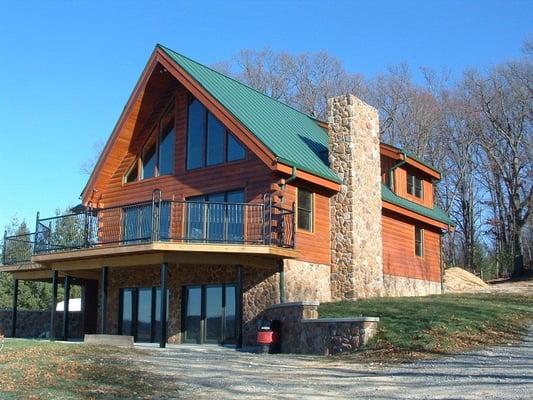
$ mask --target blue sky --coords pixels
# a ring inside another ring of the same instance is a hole
[[[45,216],[52,215],[55,209],[76,204],[87,177],[80,172],[80,164],[92,156],[94,142],[106,140],[154,46],[158,42],[207,64],[227,59],[243,48],[259,49],[268,46],[274,49],[295,52],[326,50],[340,59],[348,70],[371,76],[385,70],[388,65],[406,61],[413,67],[426,66],[436,69],[449,68],[457,76],[467,67],[487,68],[500,61],[519,56],[523,39],[533,33],[533,1],[277,1],[145,1],[94,1],[2,1],[0,5],[0,228],[14,215],[26,219],[33,227],[36,210]]]

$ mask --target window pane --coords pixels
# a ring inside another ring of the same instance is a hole
[[[201,333],[201,294],[201,287],[186,287],[186,292],[187,306],[186,304],[185,341],[200,343],[201,339],[200,333]]]
[[[126,183],[133,182],[137,180],[138,174],[138,166],[137,161],[136,161],[131,168],[126,177],[125,180]]]
[[[226,219],[228,224],[227,231],[227,240],[234,242],[240,242],[244,240],[244,205],[240,204],[227,204]],[[245,202],[243,189],[226,193],[226,201],[229,203],[243,203]]]
[[[227,161],[231,161],[240,160],[245,158],[245,149],[232,134],[228,132],[227,146]]]
[[[160,228],[159,235],[161,240],[166,240],[170,239],[171,208],[171,203],[168,201],[163,201],[160,205],[160,216],[159,214],[160,225],[159,230]]]
[[[415,196],[422,198],[422,180],[418,178],[415,178]]]
[[[207,165],[212,165],[219,164],[224,162],[224,141],[225,129],[221,123],[210,113],[208,113],[207,147]]]
[[[188,118],[187,145],[187,168],[190,169],[196,168],[204,166],[203,153],[205,137],[205,113],[206,111],[204,107],[198,100],[194,99],[189,105]]]
[[[152,143],[147,146],[143,152],[142,161],[142,179],[151,178],[155,176],[155,161],[156,163],[155,156],[156,154],[155,143]]]
[[[408,173],[407,180],[407,192],[412,195],[414,194],[414,183],[413,185],[414,176],[409,174]]]
[[[187,234],[189,240],[198,239],[203,239],[205,235],[205,218],[207,210],[206,205],[204,202],[206,200],[204,196],[196,196],[188,199],[186,204],[187,214]]]
[[[231,342],[235,341],[236,337],[236,287],[233,285],[226,285],[225,290],[225,319],[224,342]]]
[[[132,289],[123,289],[122,294],[122,327],[121,334],[130,336],[133,335],[132,325],[133,315]]]
[[[311,218],[311,213],[307,211],[302,210],[298,210],[298,228],[310,231],[312,229]]]
[[[224,234],[224,205],[219,203],[223,203],[225,201],[225,197],[224,193],[218,193],[216,194],[211,194],[207,196],[207,201],[217,204],[210,204],[206,207],[208,207],[207,229],[208,229],[208,240],[213,241],[222,241]]]
[[[173,173],[174,155],[174,138],[175,136],[173,127],[173,123],[167,127],[167,128],[162,134],[160,139],[159,148],[159,175],[171,174]]]
[[[418,257],[423,255],[423,231],[421,228],[415,227],[415,253]]]
[[[222,334],[222,318],[223,314],[222,301],[222,286],[207,286],[205,289],[205,338],[206,342],[220,342]]]
[[[298,189],[298,208],[304,209],[310,211],[311,211],[312,205],[312,195],[311,193],[301,189]]]
[[[298,188],[298,228],[311,231],[312,230],[313,212],[313,206],[312,193]]]
[[[151,340],[152,327],[151,323],[152,319],[152,288],[140,288],[138,294],[138,308],[137,331],[137,341],[142,342],[150,342]]]

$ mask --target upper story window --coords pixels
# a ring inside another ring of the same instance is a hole
[[[419,198],[423,198],[423,186],[422,179],[408,172],[407,177],[407,193],[417,197]]]
[[[235,137],[229,132],[225,128],[216,117],[209,112],[197,99],[192,98],[189,104],[188,113],[187,146],[187,169],[192,169],[221,164],[227,162],[245,159],[246,154],[245,149]]]
[[[169,123],[165,128],[160,131],[159,143],[158,160],[158,169],[159,175],[165,175],[173,173],[174,165],[174,143],[175,139],[174,128],[173,123]]]
[[[422,257],[424,252],[423,245],[424,230],[421,228],[415,226],[415,255],[419,257]]]
[[[137,181],[138,175],[138,161],[136,158],[135,161],[130,168],[126,174],[124,180],[125,183],[129,183],[132,182]]]
[[[297,225],[298,229],[309,231],[313,231],[313,193],[302,189],[298,188],[297,203]]]
[[[174,125],[173,120],[168,121],[168,117],[165,125],[161,122],[158,123],[155,130],[141,150],[140,154],[135,160],[130,168],[124,176],[124,183],[130,183],[140,180],[147,179],[159,176],[172,174],[174,169],[174,159],[175,137]]]
[[[152,142],[147,143],[143,149],[141,157],[141,179],[146,179],[154,177],[156,173],[155,169],[156,163],[156,145],[155,141],[150,141]]]

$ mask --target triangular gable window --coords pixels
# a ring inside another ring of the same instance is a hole
[[[173,112],[167,112],[164,117],[155,126],[148,140],[124,176],[124,183],[128,183],[160,176],[173,174],[174,170],[175,131],[174,126]]]
[[[212,114],[195,98],[191,97],[188,110],[187,147],[187,169],[193,169],[216,165],[246,159],[246,151],[242,144],[237,140],[233,134],[229,132],[217,118]]]

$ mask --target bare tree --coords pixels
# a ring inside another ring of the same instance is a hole
[[[361,97],[365,97],[367,92],[365,82],[361,75],[349,74],[343,67],[340,61],[326,52],[312,53],[304,53],[293,55],[283,52],[277,53],[268,48],[259,51],[243,50],[229,62],[222,62],[213,66],[220,71],[233,76],[242,82],[305,113],[320,118],[325,118],[327,98],[346,93],[354,93]]]
[[[486,76],[473,72],[467,74],[465,80],[465,88],[469,97],[470,113],[479,114],[483,122],[478,140],[486,157],[486,165],[492,172],[492,180],[491,184],[494,188],[500,222],[508,230],[510,248],[514,264],[514,275],[520,275],[523,270],[523,257],[522,232],[531,214],[533,190],[533,153],[532,149],[533,137],[533,64],[527,59],[520,61],[506,63],[497,67]]]

